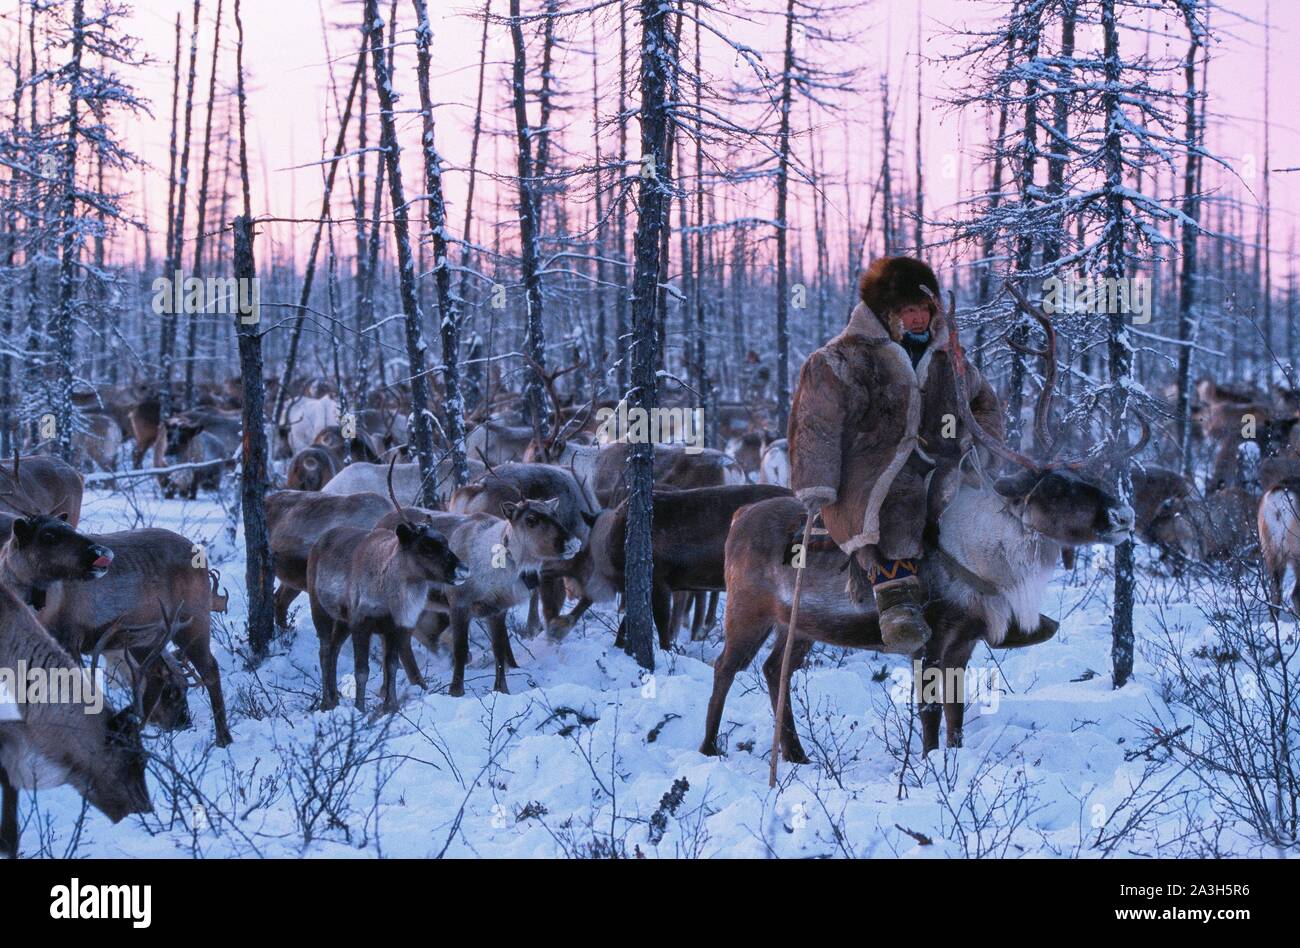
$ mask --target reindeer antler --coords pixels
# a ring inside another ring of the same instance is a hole
[[[1035,407],[1035,431],[1038,447],[1046,461],[1054,452],[1056,439],[1050,432],[1051,405],[1058,375],[1058,367],[1056,359],[1056,334],[1049,318],[1040,307],[1031,303],[1013,281],[1008,280],[1003,284],[1016,301],[1018,307],[1037,321],[1043,329],[1045,336],[1045,347],[1041,350],[1034,349],[1016,341],[1009,332],[1003,339],[1012,348],[1025,354],[1040,357],[1044,362],[1043,384]]]
[[[953,374],[959,411],[964,423],[974,439],[995,455],[1011,463],[1033,470],[1038,470],[1042,467],[1027,456],[1010,448],[989,433],[974,417],[971,411],[968,383],[968,369],[963,348],[960,341],[960,331],[956,316],[955,296],[950,291],[948,309],[944,316],[949,328],[951,358],[949,362]]]
[[[393,473],[397,457],[396,453],[390,460],[387,476],[387,487],[390,499],[403,522],[409,526],[413,526],[405,513],[404,509],[396,498],[393,486]]]

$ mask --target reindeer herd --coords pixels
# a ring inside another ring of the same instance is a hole
[[[544,431],[505,409],[523,399],[507,391],[481,404],[467,439],[470,482],[454,487],[449,456],[434,465],[436,510],[418,506],[427,484],[408,455],[401,385],[373,394],[361,410],[341,415],[335,393],[323,382],[296,387],[274,434],[278,488],[266,500],[275,578],[275,622],[285,628],[303,592],[319,642],[321,711],[338,706],[338,652],[352,640],[356,709],[367,709],[372,636],[382,643],[381,711],[398,708],[398,666],[415,687],[427,689],[414,648],[451,650],[450,696],[464,695],[470,625],[478,618],[490,634],[496,691],[507,692],[507,670],[516,667],[507,616],[527,603],[526,634],[562,639],[593,604],[615,602],[624,588],[628,444],[606,439],[596,421],[599,402],[559,393],[560,371],[545,377],[551,420]],[[0,665],[83,675],[93,687],[100,670],[132,695],[127,708],[0,703],[0,854],[18,854],[17,789],[69,784],[113,821],[150,810],[143,729],[189,726],[188,691],[202,687],[211,706],[217,746],[233,741],[210,634],[213,613],[226,610],[219,579],[184,536],[158,528],[96,534],[81,522],[84,471],[126,476],[117,459],[132,440],[131,459],[169,497],[219,489],[239,454],[241,427],[237,385],[200,387],[192,407],[166,416],[157,386],[128,386],[83,394],[75,466],[36,452],[0,468]],[[1155,464],[1148,425],[1131,446],[1064,460],[1049,425],[1055,382],[1055,338],[1048,318],[1022,299],[1021,305],[1042,327],[1044,379],[1036,408],[1033,453],[1014,451],[967,413],[957,452],[963,460],[923,562],[932,638],[919,657],[924,667],[960,671],[981,640],[994,648],[1031,645],[1051,638],[1056,626],[1039,612],[1050,575],[1077,547],[1142,538],[1176,568],[1262,552],[1277,608],[1286,569],[1300,567],[1300,399],[1290,392],[1264,393],[1202,381],[1192,422],[1214,458],[1202,490],[1173,466]],[[882,647],[874,608],[845,595],[844,554],[824,541],[802,549],[805,510],[789,491],[789,448],[749,406],[723,404],[716,420],[725,451],[663,443],[654,454],[653,617],[661,648],[670,649],[681,626],[702,639],[715,624],[719,593],[727,592],[723,650],[716,662],[700,752],[716,756],[727,691],[774,631],[777,641],[763,668],[775,709],[797,568],[804,570],[801,620],[790,656],[798,668],[815,642],[869,649]],[[937,748],[942,717],[948,746],[961,746],[964,706],[952,695],[919,708],[925,752]],[[789,761],[806,762],[788,702],[781,715],[781,752]],[[965,360],[950,304],[951,341],[946,361],[958,392],[965,392]],[[1110,466],[1133,461],[1132,505],[1104,486]]]

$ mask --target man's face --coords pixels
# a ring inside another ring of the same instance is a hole
[[[931,308],[925,304],[910,304],[900,308],[898,313],[903,330],[913,333],[925,333],[929,328],[931,317]]]

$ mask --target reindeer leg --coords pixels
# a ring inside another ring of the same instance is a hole
[[[793,698],[786,702],[781,733],[781,746],[782,754],[788,762],[798,764],[808,763],[809,759],[803,749],[798,736],[793,715]],[[788,627],[779,626],[777,638],[772,651],[763,666],[763,672],[768,685],[769,694],[775,716],[778,698],[785,638],[788,633]],[[801,665],[813,643],[810,639],[800,637],[792,644],[790,667],[791,677]]]
[[[675,637],[676,628],[670,625],[671,609],[673,594],[668,587],[656,582],[652,590],[652,607],[655,624],[658,630],[660,649],[670,651]]]
[[[693,593],[677,591],[671,594],[671,609],[668,628],[669,628],[670,638],[675,639],[678,631],[684,623],[684,617]]]
[[[184,648],[185,655],[198,673],[209,695],[215,726],[217,747],[225,747],[232,743],[233,738],[229,730],[222,688],[219,666],[209,648]]]
[[[717,613],[720,600],[720,594],[718,590],[714,590],[709,593],[708,602],[708,609],[707,616],[705,620],[705,634],[717,626]]]
[[[942,677],[943,668],[936,656],[928,651],[922,659],[919,679],[912,682],[911,700],[915,702],[922,733],[922,754],[926,755],[939,747],[939,726],[941,718],[946,710],[943,700]],[[935,674],[939,675],[939,682],[935,681]]]
[[[538,589],[533,589],[530,594],[529,605],[529,612],[526,627],[527,634],[531,637],[537,634],[542,627],[542,623],[539,610],[539,594]]]
[[[288,613],[290,607],[300,592],[280,583],[274,593],[275,623],[281,628],[286,630],[289,626]]]
[[[427,683],[414,656],[412,646],[412,630],[398,630],[398,647],[402,665],[409,681],[421,689],[427,691]]]
[[[704,620],[707,597],[704,593],[696,593],[693,598],[693,610],[691,630],[691,641],[700,641],[704,636]]]
[[[700,753],[709,756],[720,756],[717,738],[727,695],[737,673],[750,664],[771,631],[771,626],[762,623],[761,617],[756,617],[750,622],[748,616],[740,615],[740,610],[734,610],[737,614],[733,622],[730,611],[728,618],[728,629],[724,651],[715,664],[713,687],[707,710],[704,739],[700,748]]]
[[[509,651],[509,636],[505,613],[501,612],[492,616],[488,621],[495,661],[495,672],[494,691],[505,694],[509,693],[506,680],[507,655]]]
[[[322,696],[319,710],[331,710],[337,706],[339,697],[337,686],[337,655],[343,636],[340,622],[336,624],[333,618],[312,598],[310,602],[313,622],[318,638],[320,671]]]
[[[464,671],[468,656],[468,639],[470,615],[466,609],[454,609],[450,615],[453,634],[453,676],[448,691],[449,695],[459,697],[464,695]]]
[[[362,620],[353,624],[351,630],[354,658],[354,677],[356,685],[355,706],[358,711],[365,711],[365,698],[369,672],[369,649],[372,632],[372,624],[370,620]]]
[[[401,644],[403,630],[397,629],[390,619],[379,624],[379,631],[382,638],[383,650],[383,660],[382,709],[384,713],[390,714],[396,711],[398,707],[396,696],[396,678],[397,668],[402,651]],[[409,633],[406,637],[409,646]]]
[[[566,599],[563,579],[549,578],[541,581],[538,590],[542,616],[546,627],[549,632],[561,613]]]
[[[18,855],[19,834],[18,809],[18,792],[9,779],[4,769],[0,768],[0,820],[0,858],[16,859]]]

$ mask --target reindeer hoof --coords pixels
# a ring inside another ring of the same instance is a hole
[[[449,686],[448,691],[449,696],[456,697],[462,697],[464,694],[464,688],[463,684],[454,683]]]
[[[699,749],[699,753],[705,756],[714,757],[721,757],[722,755],[715,742],[706,740]]]
[[[559,641],[566,637],[569,632],[573,629],[575,622],[570,616],[559,616],[547,624],[546,630],[548,635],[552,640]]]
[[[811,762],[800,745],[797,744],[790,747],[783,748],[782,754],[787,762],[793,764],[807,764]]]

